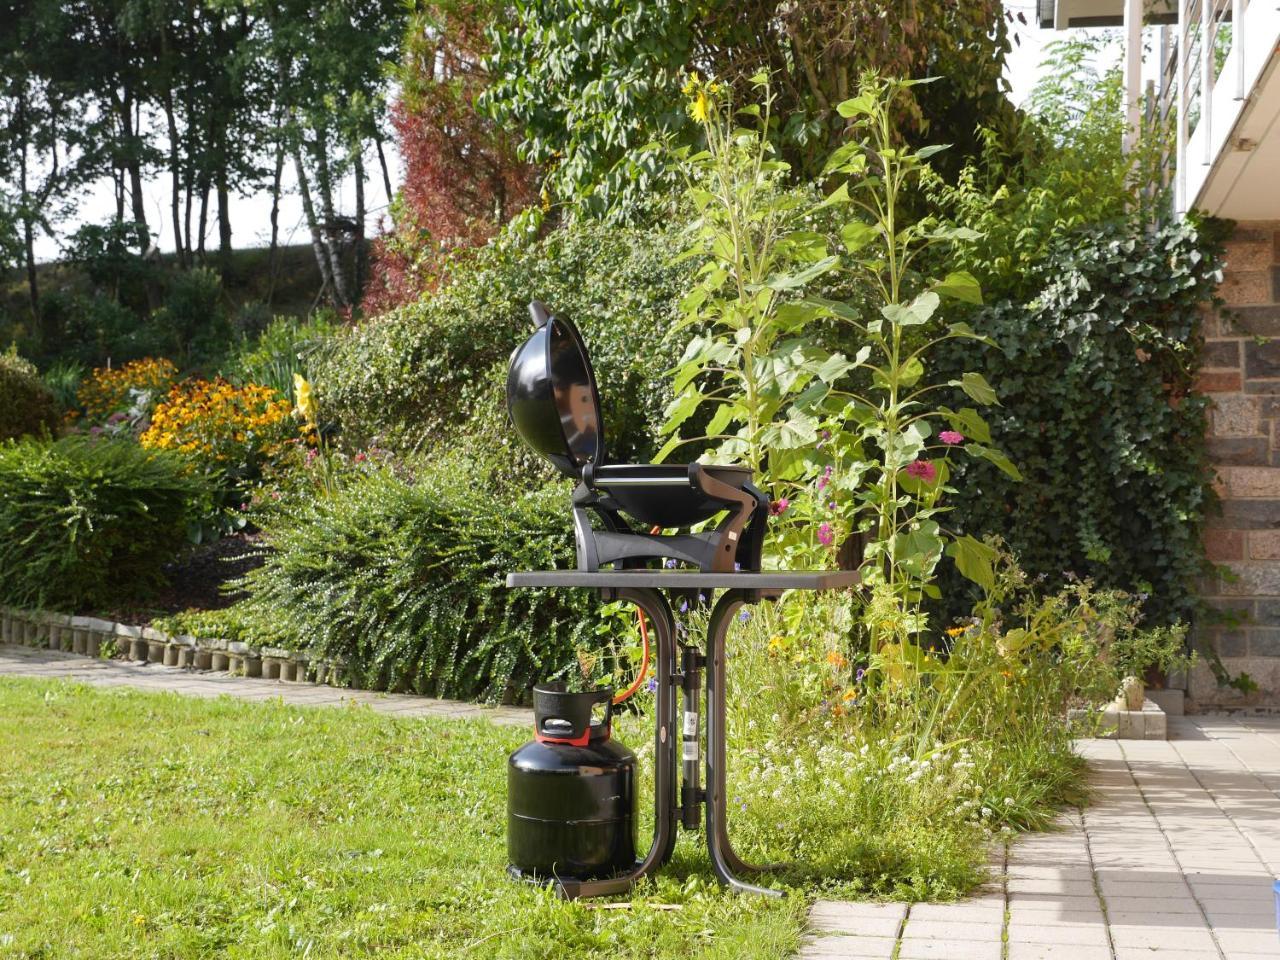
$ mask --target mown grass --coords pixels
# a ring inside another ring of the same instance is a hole
[[[806,899],[798,892],[776,901],[729,895],[715,884],[694,836],[685,836],[668,870],[631,896],[626,910],[559,901],[545,892],[505,879],[505,758],[528,734],[482,721],[397,720],[362,709],[317,709],[93,689],[71,683],[0,678],[0,957],[47,958],[333,957],[628,958],[782,958],[791,954],[799,939]]]

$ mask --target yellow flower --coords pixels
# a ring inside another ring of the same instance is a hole
[[[826,658],[828,663],[833,667],[837,669],[843,669],[847,664],[845,657],[838,651],[833,650],[828,652]]]
[[[953,638],[959,636],[965,632],[965,628],[956,626],[956,627],[949,628],[945,631],[947,635]]]
[[[314,424],[317,419],[317,407],[310,384],[302,375],[294,373],[295,406],[293,412],[297,418],[308,424]]]
[[[688,76],[681,90],[682,94],[687,97],[691,97],[699,85],[699,78],[697,73],[691,71]]]
[[[858,695],[857,691],[853,688],[848,688],[842,696],[842,700],[847,703],[848,702],[856,699]]]
[[[689,106],[689,113],[692,119],[701,124],[708,124],[710,117],[710,102],[705,91],[700,88],[696,93]]]

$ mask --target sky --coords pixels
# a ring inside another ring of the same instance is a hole
[[[1035,0],[1013,0],[1004,4],[1007,11],[1024,14],[1028,25],[1015,24],[1018,41],[1007,59],[1006,72],[1012,86],[1011,97],[1016,104],[1023,103],[1037,80],[1043,45],[1056,36],[1053,30],[1040,30],[1035,21]],[[270,238],[270,195],[266,193],[231,197],[233,244],[238,248],[268,245]],[[160,235],[154,238],[161,250],[172,251],[174,246],[170,223],[168,175],[159,170],[143,187],[149,227]],[[104,178],[84,193],[76,217],[60,225],[59,234],[66,237],[83,223],[105,223],[114,215],[115,203],[111,180]],[[281,244],[306,243],[309,239],[291,168],[287,165],[279,219]],[[367,235],[378,233],[380,220],[386,216],[387,202],[375,155],[370,155],[364,164],[372,177],[365,187],[368,210]],[[45,235],[36,242],[36,258],[44,262],[60,257],[60,241]],[[402,162],[393,144],[388,144],[388,157],[393,189],[402,181]],[[354,183],[349,180],[342,184],[337,198],[339,209],[350,210],[354,205]],[[214,248],[217,243],[215,211],[211,208],[206,245]]]

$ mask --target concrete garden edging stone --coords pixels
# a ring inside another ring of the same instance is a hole
[[[150,662],[202,671],[224,671],[238,676],[259,677],[297,683],[311,682],[333,686],[345,686],[342,661],[316,657],[306,651],[293,651],[276,648],[256,648],[244,643],[218,638],[200,638],[188,635],[170,635],[156,629],[95,618],[0,607],[0,642],[42,648],[93,657],[113,656],[119,659]]]

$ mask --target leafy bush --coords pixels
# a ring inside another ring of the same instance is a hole
[[[996,132],[982,131],[983,148],[951,183],[933,175],[925,180],[926,199],[974,233],[957,241],[949,252],[949,264],[973,272],[990,298],[1030,298],[1036,294],[1032,270],[1050,256],[1054,243],[1074,231],[1099,224],[1135,220],[1145,224],[1165,215],[1169,197],[1147,186],[1161,182],[1160,164],[1167,155],[1169,130],[1145,129],[1136,148],[1126,151],[1122,75],[1106,34],[1052,42],[1046,46],[1042,77],[1031,94],[1031,111],[1020,118],[1020,136],[1026,156],[1016,164]],[[1096,71],[1097,62],[1117,64],[1103,73]]]
[[[125,305],[106,293],[86,294],[56,289],[41,297],[40,338],[36,346],[43,360],[71,359],[87,365],[125,362],[164,352],[168,343],[154,327],[145,324],[138,318],[142,305]]]
[[[407,478],[386,467],[355,476],[332,495],[288,500],[259,519],[269,551],[262,567],[250,573],[243,584],[258,615],[302,647],[346,660],[356,683],[451,697],[483,697],[490,700],[519,697],[532,682],[548,676],[572,660],[575,639],[591,629],[591,601],[579,592],[506,590],[503,577],[511,570],[566,566],[574,556],[563,488],[554,487],[507,499],[476,496],[476,480],[460,463],[444,461]]]
[[[203,493],[178,457],[141,449],[135,442],[69,437],[52,443],[29,440],[0,446],[0,599],[9,604],[74,610],[141,597],[163,582],[162,567],[185,542],[188,519]]]
[[[1115,224],[1075,232],[1056,241],[1046,259],[1029,268],[1026,283],[1039,293],[1027,302],[1005,301],[975,313],[972,326],[996,344],[985,348],[981,363],[995,385],[1000,405],[988,409],[991,429],[1026,479],[1014,484],[991,464],[970,461],[957,468],[951,522],[972,535],[1001,534],[1028,571],[1060,584],[1067,573],[1133,593],[1149,593],[1148,614],[1156,624],[1187,618],[1195,602],[1189,584],[1204,567],[1200,528],[1213,496],[1205,444],[1207,400],[1192,386],[1200,349],[1201,305],[1212,298],[1221,273],[1216,231],[1186,220],[1149,232],[1139,224]],[[951,353],[935,376],[946,377],[974,364],[973,345]]]
[[[38,375],[35,367],[12,352],[0,353],[0,441],[29,435],[55,432],[58,425],[58,411],[54,395]]]
[[[170,274],[164,303],[148,320],[149,325],[166,333],[171,351],[184,365],[218,358],[224,355],[231,340],[230,321],[223,303],[223,291],[220,277],[213,269],[196,268]]]
[[[79,384],[77,399],[87,422],[100,424],[113,414],[125,411],[138,401],[140,394],[146,394],[148,409],[158,401],[177,379],[178,371],[172,362],[164,358],[145,358],[129,362],[118,368],[97,368]]]
[[[535,298],[572,317],[584,332],[600,382],[610,453],[616,460],[649,455],[669,392],[660,374],[676,360],[675,345],[663,342],[695,266],[670,262],[680,246],[673,231],[616,230],[590,224],[565,228],[526,248],[500,242],[455,260],[450,282],[420,301],[334,337],[317,366],[313,379],[323,408],[341,421],[343,432],[358,446],[379,435],[407,447],[423,444],[447,445],[463,435],[475,435],[470,423],[475,407],[502,402],[497,377],[511,352],[529,333],[527,303]]]
[[[261,384],[272,388],[286,397],[293,388],[295,374],[312,380],[316,354],[322,347],[326,339],[334,335],[340,327],[329,314],[318,313],[305,320],[290,316],[276,316],[253,341],[244,343],[228,366],[227,376],[235,382]]]

